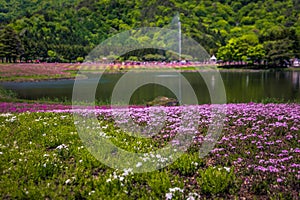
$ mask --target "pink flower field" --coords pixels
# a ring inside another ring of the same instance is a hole
[[[70,76],[70,73],[66,72],[68,64],[45,63],[44,63],[42,64],[1,64],[0,67],[0,72],[1,78],[11,77],[18,76],[22,77],[31,76],[48,76],[50,77],[54,75],[69,76]]]
[[[224,128],[222,134],[217,143],[207,156],[203,158],[202,164],[197,165],[200,169],[212,166],[223,166],[227,169],[233,170],[238,182],[236,182],[237,187],[235,195],[247,199],[251,199],[255,197],[259,199],[265,199],[271,195],[276,199],[281,197],[275,195],[277,194],[283,195],[288,199],[299,199],[300,186],[300,104],[263,104],[249,103],[247,104],[230,104],[226,105],[227,109]],[[184,131],[180,124],[180,112],[191,112],[188,116],[199,124],[198,128],[188,130],[193,136],[193,141],[188,150],[189,154],[193,152],[197,152],[205,139],[205,134],[212,119],[210,109],[211,105],[196,105],[194,106],[160,107],[145,107],[131,108],[129,113],[131,118],[138,124],[151,125],[159,122],[162,118],[154,115],[150,116],[147,114],[151,109],[163,111],[166,115],[165,124],[156,136],[151,137],[153,140],[159,143],[163,146],[166,141],[170,141],[179,133]],[[71,106],[59,105],[27,104],[17,103],[1,103],[0,108],[1,116],[7,115],[6,113],[33,112],[59,113],[64,114],[73,112]],[[171,164],[169,168],[171,174],[178,175],[184,179],[183,190],[197,193],[203,197],[209,198],[213,197],[205,193],[197,181],[200,175],[193,170],[183,171],[180,169],[173,169]],[[118,109],[99,107],[95,109],[87,109],[83,108],[75,111],[85,116],[94,112],[98,118],[105,121],[114,123],[114,129],[109,131],[116,130],[123,125],[129,123],[127,114],[115,121],[112,112],[118,112]],[[226,193],[224,197],[229,199],[234,197]],[[126,148],[126,144],[120,142],[122,148]],[[181,141],[171,141],[176,143]],[[144,163],[141,161],[140,166]]]
[[[80,71],[97,72],[105,70],[105,72],[109,73],[114,72],[120,72],[128,70],[143,70],[147,69],[152,70],[159,70],[163,69],[170,70],[183,69],[185,68],[191,71],[194,69],[189,69],[195,65],[200,66],[200,64],[194,63],[181,64],[175,63],[160,63],[150,62],[148,63],[139,63],[141,64],[132,63],[120,64],[122,63],[114,64],[88,63],[77,63],[73,64],[65,63],[27,63],[5,64],[0,64],[0,81],[34,81],[45,80],[54,79],[52,80],[60,79],[64,79],[75,78],[75,72]],[[203,65],[204,67],[210,65]]]

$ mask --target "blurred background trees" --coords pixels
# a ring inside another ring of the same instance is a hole
[[[231,1],[227,0],[207,1],[190,0],[186,1],[164,0],[128,0],[51,0],[47,1],[39,0],[12,0],[8,1],[0,0],[0,61],[7,62],[13,62],[20,60],[25,62],[36,60],[51,62],[73,62],[80,61],[96,46],[109,37],[117,33],[134,28],[147,27],[164,27],[169,24],[176,13],[180,13],[182,25],[182,33],[193,38],[198,42],[211,54],[216,54],[218,59],[226,61],[243,61],[254,62],[263,61],[270,64],[280,64],[294,57],[300,57],[299,49],[300,45],[300,6],[297,0],[284,0],[279,1],[271,0],[243,0]],[[166,55],[157,56],[155,52],[145,58],[152,60],[151,56],[161,59]],[[130,55],[136,56],[135,60],[141,60],[146,55],[142,53],[139,55]]]

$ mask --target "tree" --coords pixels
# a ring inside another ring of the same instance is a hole
[[[145,61],[162,61],[166,59],[163,55],[157,54],[146,54],[148,55],[144,55],[143,58]]]
[[[38,56],[35,38],[33,34],[28,31],[30,30],[27,29],[25,29],[21,31],[20,35],[20,39],[23,46],[24,50],[22,55],[20,55],[20,60],[21,62],[24,58],[25,60],[25,62],[31,61],[36,59],[37,55]]]
[[[6,63],[7,62],[16,62],[18,57],[24,52],[24,50],[20,40],[14,29],[9,26],[6,26],[0,30],[0,52],[2,56],[2,61],[5,56]]]
[[[254,61],[259,61],[264,57],[265,53],[262,45],[258,43],[258,37],[254,34],[248,34],[237,38],[233,38],[228,41],[227,45],[220,48],[217,53],[218,57],[224,61],[249,61],[252,63],[256,62]]]
[[[269,65],[278,66],[276,67],[286,66],[290,64],[289,61],[293,56],[293,52],[292,48],[293,44],[291,40],[287,39],[281,39],[283,40],[270,41],[266,41],[264,44],[264,48],[266,52],[266,59]]]
[[[118,0],[82,0],[73,2],[69,0],[51,1],[36,1],[25,0],[21,1],[13,0],[8,1],[2,0],[0,4],[0,26],[11,26],[20,37],[24,50],[21,59],[26,61],[36,59],[44,61],[48,59],[47,50],[54,50],[62,61],[74,61],[78,57],[86,57],[88,53],[87,49],[91,49],[109,37],[127,29],[154,26],[159,26],[163,27],[171,22],[175,14],[179,12],[182,24],[182,33],[192,38],[204,47],[206,51],[212,54],[216,53],[220,47],[228,45],[229,39],[259,35],[261,44],[267,41],[275,41],[287,38],[293,42],[293,51],[294,57],[300,57],[299,42],[300,33],[299,12],[299,5],[296,0],[278,1],[270,0],[262,1],[254,0],[232,1],[225,0],[207,1],[180,1],[136,0],[132,1]],[[242,40],[241,45],[230,44],[227,49],[226,57],[230,60],[243,60],[248,59],[247,53],[249,48],[255,51],[254,47],[258,44]],[[140,42],[151,43],[152,37],[143,37]],[[7,58],[3,53],[6,45],[1,41],[2,59]],[[232,46],[239,48],[230,56],[229,51]],[[141,52],[139,58],[147,54]],[[81,52],[77,49],[86,49]],[[149,52],[150,55],[157,52]],[[128,39],[128,43],[133,42]]]
[[[0,42],[0,58],[2,62],[3,63],[4,63],[5,53],[4,44]],[[1,33],[0,36],[1,38]]]
[[[260,63],[265,57],[266,52],[265,51],[264,46],[261,44],[257,44],[259,45],[249,47],[249,49],[247,51],[247,56],[253,64],[253,62],[258,62]]]

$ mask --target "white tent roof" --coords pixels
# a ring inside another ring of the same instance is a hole
[[[211,60],[217,60],[217,59],[214,54],[210,59]]]

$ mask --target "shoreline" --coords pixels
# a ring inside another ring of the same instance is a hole
[[[174,69],[166,68],[156,69],[152,68],[146,69],[140,69],[118,70],[105,70],[104,72],[95,70],[79,70],[78,72],[90,74],[124,74],[130,71],[138,73],[143,72],[150,72],[148,73],[155,72],[160,72],[165,73],[172,72],[187,73],[206,72],[210,72],[214,71],[223,72],[254,73],[259,72],[282,71],[300,71],[300,68],[291,68],[269,69],[234,69],[216,68],[218,67],[210,68],[206,68],[202,69],[197,67],[194,67],[199,69],[193,69],[195,70],[190,69],[186,70],[182,69]],[[69,77],[47,78],[36,78],[20,79],[19,80],[17,76],[16,79],[12,80],[1,80],[0,78],[0,84],[3,83],[9,83],[13,82],[18,83],[29,82],[33,82],[54,81],[68,80],[83,79],[87,79],[87,77],[83,75],[84,76],[80,77],[81,74],[77,75],[73,76],[75,77]]]

